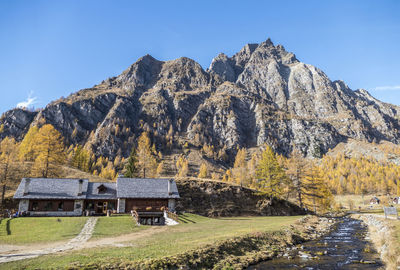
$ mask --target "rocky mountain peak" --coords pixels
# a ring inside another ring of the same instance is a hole
[[[142,87],[146,88],[151,87],[160,71],[162,66],[163,62],[158,60],[147,54],[139,59],[127,69],[123,71],[121,75],[117,76],[114,81],[114,85],[110,85],[120,87],[127,90],[132,89],[136,87]]]
[[[306,156],[318,157],[341,142],[345,142],[350,139],[370,142],[384,140],[400,144],[400,107],[378,101],[365,90],[352,91],[343,81],[331,81],[324,72],[313,66],[301,62],[281,45],[275,45],[269,39],[259,44],[247,44],[237,53],[230,57],[222,53],[215,57],[206,72],[195,60],[185,57],[167,61],[160,61],[149,55],[143,56],[118,76],[106,80],[93,88],[81,90],[66,98],[52,102],[37,113],[17,109],[6,112],[0,120],[0,139],[10,135],[21,140],[31,124],[40,123],[50,123],[62,133],[68,143],[77,143],[91,147],[96,154],[113,158],[117,155],[127,156],[132,146],[143,131],[149,132],[158,151],[166,155],[181,151],[183,144],[187,143],[193,151],[206,144],[214,146],[215,152],[233,157],[238,147],[258,147],[266,143],[272,146],[278,153],[289,154],[295,146]]]

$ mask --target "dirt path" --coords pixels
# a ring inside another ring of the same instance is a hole
[[[159,233],[165,231],[169,227],[165,226],[158,226],[156,227],[152,227],[148,229],[128,234],[120,235],[121,236],[103,238],[90,241],[84,243],[75,249],[94,248],[92,247],[106,246],[108,245],[121,247],[126,246],[132,246],[132,244],[124,244],[124,242],[129,242],[153,235],[154,234]]]
[[[7,245],[0,247],[0,263],[10,262],[13,261],[33,258],[48,254],[73,250],[78,250],[86,248],[91,248],[103,246],[114,246],[118,247],[133,246],[134,244],[124,242],[134,241],[167,230],[168,226],[152,227],[148,229],[128,234],[112,237],[102,238],[90,241],[87,241],[91,238],[97,219],[98,218],[93,218],[87,222],[79,235],[67,242],[57,242],[42,244],[22,246]]]
[[[28,246],[24,246],[20,249],[17,249],[22,246],[8,246],[8,251],[6,247],[0,254],[0,263],[10,262],[13,261],[26,259],[33,258],[43,255],[70,250],[78,247],[89,240],[91,237],[94,229],[97,222],[98,217],[90,217],[87,221],[78,236],[63,244],[59,243],[53,243],[45,244],[41,245],[41,248],[37,249],[32,245]]]

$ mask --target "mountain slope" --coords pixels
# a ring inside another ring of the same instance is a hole
[[[192,150],[207,144],[213,145],[217,151],[223,149],[231,158],[238,147],[256,147],[268,142],[278,153],[289,154],[294,146],[310,157],[317,157],[350,138],[366,142],[389,141],[396,144],[400,142],[399,107],[376,100],[365,90],[352,91],[343,81],[332,81],[318,68],[301,62],[281,45],[275,46],[269,39],[259,44],[248,44],[232,57],[221,54],[213,59],[209,69],[205,70],[195,61],[185,57],[169,61],[159,61],[148,55],[141,58],[118,76],[110,78],[91,88],[81,90],[65,98],[52,102],[37,112],[14,109],[3,114],[0,123],[3,127],[0,137],[11,136],[22,139],[30,125],[50,123],[62,132],[68,143],[79,143],[93,149],[95,153],[113,158],[117,155],[127,156],[132,145],[144,130],[149,131],[159,151],[168,156],[180,152],[183,145],[188,142]]]

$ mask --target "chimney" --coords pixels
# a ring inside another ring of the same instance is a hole
[[[31,179],[30,178],[26,178],[25,181],[24,190],[24,194],[22,195],[27,195],[29,192],[29,188]]]
[[[82,195],[82,191],[83,181],[82,179],[79,179],[78,194],[78,196]]]
[[[173,180],[172,179],[168,179],[168,195],[172,195],[172,189],[171,185]]]

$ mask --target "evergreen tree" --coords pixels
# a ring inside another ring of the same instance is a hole
[[[125,168],[124,177],[132,178],[137,176],[138,172],[138,162],[137,157],[136,148],[133,146],[131,150],[130,155],[126,163]]]
[[[283,182],[286,181],[286,176],[283,169],[279,164],[277,160],[276,156],[271,147],[267,146],[266,145],[266,149],[262,152],[261,158],[257,167],[256,174],[258,182],[257,184],[260,189],[266,192],[272,196],[281,197],[282,193]]]
[[[35,147],[35,151],[37,154],[33,168],[33,174],[44,178],[51,177],[56,177],[60,176],[61,170],[60,165],[64,164],[66,156],[64,150],[64,145],[62,136],[51,124],[47,124],[40,128],[34,140]]]

